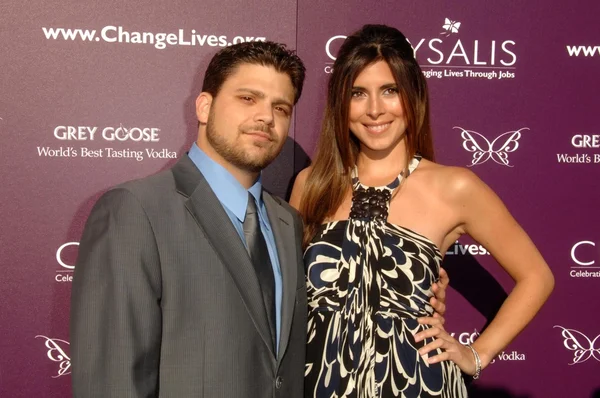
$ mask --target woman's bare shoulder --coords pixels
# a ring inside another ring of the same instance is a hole
[[[289,204],[298,210],[300,208],[300,204],[305,184],[312,170],[312,166],[309,166],[298,173],[295,179],[290,197]]]
[[[415,176],[420,175],[419,179],[429,186],[448,198],[459,198],[465,195],[473,194],[484,184],[475,173],[465,167],[451,166],[444,165],[423,159],[416,171]]]
[[[299,172],[296,177],[296,182],[300,182],[303,186],[306,181],[312,170],[313,166],[311,165],[310,165]]]

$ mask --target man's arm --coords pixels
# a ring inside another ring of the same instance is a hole
[[[441,318],[442,325],[445,322],[443,317],[446,311],[446,307],[445,303],[446,299],[446,290],[449,284],[449,277],[444,268],[440,268],[439,279],[432,287],[434,295],[430,300],[430,303],[434,309],[435,313],[434,313],[433,317],[437,318]]]
[[[431,297],[430,302],[435,312],[432,317],[422,317],[418,319],[419,323],[442,327],[445,322],[444,315],[446,311],[446,307],[445,303],[446,297],[446,290],[449,284],[449,278],[447,272],[442,268],[440,268],[439,279],[436,283],[433,284],[432,289],[434,296]]]
[[[161,282],[159,259],[154,235],[147,217],[138,200],[128,190],[116,189],[103,195],[90,214],[81,241],[72,285],[70,329],[73,397],[149,397],[158,395],[158,376],[161,333],[161,312],[160,308]]]

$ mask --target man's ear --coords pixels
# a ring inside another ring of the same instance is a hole
[[[196,112],[198,120],[202,125],[207,123],[211,105],[212,105],[213,97],[210,93],[205,92],[201,92],[196,100]]]

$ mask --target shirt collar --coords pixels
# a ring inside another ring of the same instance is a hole
[[[213,191],[223,206],[233,213],[241,222],[244,222],[248,200],[248,192],[251,193],[257,202],[259,210],[263,207],[262,200],[262,190],[261,175],[257,180],[247,191],[233,175],[222,166],[213,160],[194,143],[193,144],[188,154],[192,161],[204,176]]]

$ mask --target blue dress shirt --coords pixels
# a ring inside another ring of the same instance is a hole
[[[246,245],[243,228],[248,200],[248,192],[250,192],[256,200],[261,230],[265,238],[273,270],[275,288],[276,344],[276,352],[278,350],[280,335],[282,292],[282,276],[274,237],[267,213],[261,194],[262,190],[261,176],[248,191],[223,167],[209,157],[194,142],[188,154],[193,162],[203,175],[225,210],[242,241]]]

